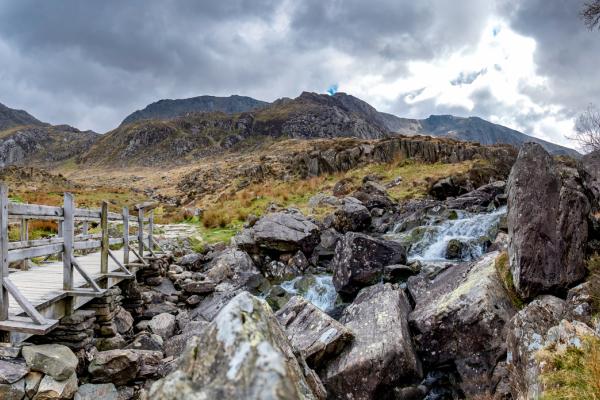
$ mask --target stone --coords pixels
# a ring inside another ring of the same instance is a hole
[[[232,290],[234,291],[222,292],[215,292],[204,298],[200,304],[189,313],[190,319],[196,319],[200,318],[207,321],[212,321],[222,308],[235,296],[241,292],[238,290]]]
[[[13,383],[0,383],[0,399],[5,400],[22,400],[26,394],[25,389],[24,383],[23,379]]]
[[[286,305],[291,298],[293,296],[280,286],[274,284],[271,288],[268,294],[265,299],[273,311],[277,311]]]
[[[119,400],[119,394],[114,384],[110,383],[104,384],[85,384],[80,386],[74,396],[74,400]]]
[[[335,253],[335,248],[338,242],[343,236],[333,228],[328,228],[328,229],[321,231],[320,242],[315,251],[320,257],[324,257],[333,256]]]
[[[98,338],[94,339],[94,344],[96,348],[100,351],[104,351],[118,349],[122,348],[126,346],[127,342],[120,334],[118,334],[112,337]]]
[[[371,215],[368,209],[362,204],[351,202],[345,202],[343,206],[342,206],[334,212],[333,223],[333,228],[342,233],[353,231],[363,231],[369,227],[371,220]]]
[[[517,311],[508,297],[495,269],[495,261],[499,254],[495,252],[486,254],[479,261],[451,266],[438,274],[422,288],[415,292],[416,305],[409,317],[414,339],[420,356],[426,368],[430,369],[454,363],[461,379],[460,387],[469,398],[489,392],[493,389],[492,380],[493,369],[506,350],[505,338],[507,330],[506,325]]]
[[[288,265],[293,269],[299,271],[303,273],[308,270],[309,266],[310,268],[310,263],[305,254],[300,251],[298,251],[292,256],[288,262]]]
[[[136,378],[145,379],[154,379],[158,377],[157,375],[161,362],[163,358],[163,351],[139,350],[134,350],[139,357],[139,370]]]
[[[128,332],[132,329],[134,321],[133,317],[128,311],[121,307],[120,307],[114,318],[113,322],[119,334],[124,334]]]
[[[44,375],[42,373],[35,371],[31,371],[26,375],[24,379],[25,387],[25,395],[32,399],[37,392]]]
[[[308,382],[303,370],[278,322],[266,302],[255,297],[246,292],[241,292],[224,307],[201,335],[192,339],[181,359],[177,369],[152,385],[149,397],[155,400],[179,399],[184,398],[191,400],[220,398],[229,399],[313,399],[317,398]]]
[[[201,335],[210,323],[206,321],[191,321],[186,327],[181,334],[173,336],[166,341],[164,347],[165,353],[167,357],[172,356],[177,357],[182,354],[192,337]]]
[[[227,281],[232,284],[236,289],[242,287],[252,288],[262,277],[259,270],[256,267],[251,257],[245,251],[229,248],[217,254],[216,254],[207,266],[206,273],[207,277],[217,284]]]
[[[414,275],[419,273],[420,269],[419,270],[420,265],[416,264],[410,265],[395,264],[391,265],[384,266],[383,271],[383,281],[388,282],[395,283],[404,282],[410,277]]]
[[[338,182],[337,181],[332,190],[333,195],[337,197],[339,197],[347,195],[353,190],[353,183],[351,179],[347,178],[344,178]]]
[[[500,206],[504,204],[506,199],[503,195],[506,187],[506,182],[502,181],[497,181],[482,186],[477,189],[461,195],[456,198],[447,200],[446,203],[449,209],[467,209],[475,211],[483,210],[491,204],[496,206]],[[493,203],[497,200],[497,204]]]
[[[518,398],[539,398],[542,391],[542,386],[539,380],[540,372],[536,354],[544,345],[546,335],[549,329],[558,324],[564,314],[565,306],[564,300],[549,295],[545,295],[537,298],[516,314],[510,321],[507,327],[508,331],[506,340],[507,346],[507,362],[513,395]]]
[[[598,296],[593,294],[593,287],[590,280],[570,289],[567,294],[565,309],[565,315],[569,320],[574,321],[574,320],[582,322],[590,326],[594,325],[592,319],[594,296]]]
[[[583,191],[580,178],[576,170],[559,165],[539,144],[526,143],[521,148],[508,180],[508,202],[509,258],[515,288],[523,299],[531,299],[542,293],[564,293],[572,285],[583,279],[586,273],[584,262],[584,255],[588,232],[588,215],[590,211],[590,203]]]
[[[113,383],[118,386],[123,385],[135,378],[139,370],[139,356],[134,350],[110,350],[96,353],[89,365],[88,370],[91,377],[91,382],[96,383]]]
[[[340,353],[346,345],[354,336],[349,329],[326,314],[311,303],[298,296],[294,296],[275,314],[293,348],[299,352],[311,368],[315,369],[323,366],[324,362]]]
[[[153,333],[144,332],[140,332],[134,337],[133,341],[126,346],[125,349],[141,350],[163,351],[164,342],[161,336]]]
[[[177,295],[178,293],[177,289],[174,286],[170,279],[164,279],[160,284],[160,285],[155,286],[151,289],[166,296],[168,296]],[[182,270],[180,273],[183,272]]]
[[[350,297],[357,293],[361,288],[379,282],[383,274],[383,269],[386,265],[406,263],[406,252],[403,246],[397,242],[374,238],[360,233],[348,232],[336,246],[334,257],[331,264],[333,271],[333,281],[336,291],[345,297]]]
[[[184,284],[183,287],[184,292],[192,294],[197,294],[204,295],[209,294],[215,291],[216,283],[212,281],[207,279],[202,281],[195,281]]]
[[[31,370],[42,372],[59,381],[69,378],[75,371],[78,364],[78,360],[73,351],[64,345],[50,344],[26,346],[22,348],[22,354]]]
[[[587,325],[579,321],[570,321],[562,319],[557,326],[552,327],[547,331],[544,344],[545,349],[551,348],[553,352],[563,353],[570,347],[576,348],[582,350],[584,343],[584,338],[589,337],[595,337],[599,336],[596,332]]]
[[[142,316],[146,318],[151,318],[159,314],[164,313],[169,313],[174,315],[178,313],[179,310],[177,306],[171,303],[163,302],[165,303],[153,304],[147,304]]]
[[[364,399],[374,399],[383,397],[389,388],[401,383],[419,382],[422,377],[422,369],[411,338],[407,318],[411,308],[403,291],[395,288],[390,284],[377,284],[360,291],[353,303],[344,310],[340,322],[354,334],[354,340],[344,349],[340,355],[332,360],[320,374],[331,398]]]
[[[451,177],[447,177],[439,180],[434,183],[429,190],[429,194],[438,200],[444,200],[449,197],[453,197],[457,196],[466,192],[466,190],[459,185],[455,183]]]
[[[261,250],[271,250],[283,252],[293,252],[300,250],[307,254],[311,253],[319,242],[319,230],[318,226],[299,213],[295,213],[275,212],[262,217],[252,228],[245,229],[233,239],[233,244],[241,249],[255,254]]]
[[[448,243],[446,249],[445,255],[446,259],[452,260],[457,259],[461,259],[463,251],[464,245],[460,240],[456,239],[451,239]]]
[[[284,281],[289,280],[297,276],[301,275],[301,271],[297,269],[295,265],[291,264],[287,264],[280,261],[273,260],[264,266],[263,271],[264,275],[272,282],[280,282]]]
[[[27,366],[20,363],[14,362],[5,361],[0,359],[0,384],[11,384],[16,382],[23,378],[29,371],[29,369]]]
[[[73,373],[66,379],[59,381],[49,375],[45,375],[41,381],[37,392],[33,398],[33,400],[47,400],[72,399],[77,390],[78,385],[77,375]]]
[[[597,212],[600,211],[600,150],[597,150],[583,156],[580,162],[578,169],[586,188],[591,195],[591,201],[593,209]]]
[[[172,336],[173,336],[176,324],[176,318],[172,314],[166,313],[161,313],[151,319],[148,326],[151,331],[161,337],[165,340]]]

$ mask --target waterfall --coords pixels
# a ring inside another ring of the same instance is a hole
[[[328,311],[334,308],[337,295],[332,280],[332,276],[328,275],[313,275],[314,280],[315,281],[309,284],[306,290],[299,290],[299,283],[303,280],[309,278],[306,276],[300,276],[288,281],[281,283],[281,287],[289,293],[295,295],[299,295],[323,311]]]

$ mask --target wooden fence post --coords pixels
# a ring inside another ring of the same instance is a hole
[[[153,218],[154,210],[151,210],[149,217],[148,232],[148,249],[151,253],[152,252],[153,246],[153,226],[154,228]]]
[[[7,290],[4,285],[4,279],[8,277],[8,242],[9,238],[8,235],[8,187],[4,182],[0,182],[0,321],[4,321],[8,319],[9,299]]]
[[[29,240],[28,235],[28,220],[25,218],[21,218],[20,225],[20,241],[27,241]],[[21,263],[21,269],[23,270],[27,270],[29,265],[29,260],[23,260]]]
[[[122,216],[123,214],[123,255],[123,265],[126,266],[129,264],[129,211],[127,207],[124,206]]]
[[[103,201],[102,205],[101,214],[101,224],[100,222],[102,232],[101,245],[101,274],[108,274],[108,257],[109,243],[108,220],[108,202]]]
[[[62,234],[64,242],[62,255],[63,267],[63,290],[73,290],[73,266],[72,266],[74,231],[74,206],[73,195],[70,193],[64,193],[63,217],[62,228]]]
[[[140,257],[144,257],[144,235],[143,231],[144,221],[144,211],[141,207],[138,211],[138,239],[139,253]]]

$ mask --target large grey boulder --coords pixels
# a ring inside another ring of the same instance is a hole
[[[167,313],[162,313],[155,316],[149,321],[148,327],[153,333],[158,335],[164,340],[170,338],[174,333],[176,325],[176,319],[174,315]]]
[[[379,284],[361,290],[351,305],[346,308],[340,320],[346,327],[354,333],[354,341],[346,347],[338,357],[332,360],[322,372],[321,376],[331,398],[362,400],[381,398],[396,384],[406,384],[418,382],[422,376],[421,365],[415,351],[409,330],[407,317],[411,307],[403,291],[389,284]]]
[[[209,279],[218,284],[226,281],[232,284],[236,289],[242,287],[254,286],[260,282],[261,274],[254,264],[253,260],[245,251],[229,248],[216,255],[207,266],[206,275]]]
[[[42,372],[50,376],[59,381],[69,378],[75,371],[78,364],[78,360],[74,353],[67,347],[63,345],[53,344],[46,344],[42,345],[36,345],[23,347],[22,354],[31,370]]]
[[[181,334],[173,336],[165,342],[164,349],[165,353],[167,357],[172,356],[177,357],[182,354],[192,337],[201,335],[207,327],[209,323],[205,321],[191,321],[186,325]]]
[[[233,239],[233,242],[240,248],[249,252],[254,253],[258,252],[262,249],[284,252],[293,252],[300,250],[310,255],[319,242],[319,227],[299,213],[295,213],[275,212],[262,217],[253,227],[244,230]]]
[[[139,362],[140,358],[138,353],[133,350],[111,350],[96,353],[88,368],[92,383],[113,383],[116,385],[123,385],[136,377],[140,367]]]
[[[277,320],[285,330],[288,339],[295,350],[299,351],[310,367],[317,368],[322,366],[323,362],[340,353],[353,336],[352,332],[342,324],[330,317],[311,303],[298,296],[293,296],[285,306],[276,313]]]
[[[539,378],[540,373],[538,360],[536,358],[536,353],[543,348],[548,330],[559,323],[565,310],[565,302],[557,297],[546,295],[537,298],[516,314],[509,323],[507,337],[507,361],[510,381],[515,397],[531,399],[540,398],[542,387]]]
[[[376,238],[359,233],[347,232],[337,245],[331,265],[333,269],[333,282],[336,290],[343,296],[350,297],[357,293],[362,288],[374,284],[380,281],[383,274],[383,270],[386,265],[406,264],[406,251],[400,243]]]
[[[494,252],[486,255],[477,262],[455,265],[438,274],[435,278],[417,292],[416,305],[409,318],[416,345],[423,362],[429,369],[451,363],[455,364],[461,379],[461,387],[467,396],[474,397],[493,390],[492,377],[494,368],[505,352],[506,325],[516,311],[508,297],[495,269],[495,263],[498,253]]]
[[[23,400],[26,393],[25,388],[24,380],[20,380],[13,383],[0,383],[0,399],[5,400]]]
[[[509,259],[515,287],[520,296],[525,299],[531,299],[542,293],[565,292],[568,287],[584,278],[586,272],[584,261],[584,254],[588,233],[588,217],[590,210],[590,203],[583,190],[577,170],[559,165],[539,144],[527,143],[521,149],[508,179],[508,201]]]
[[[333,217],[333,227],[338,231],[344,233],[352,231],[362,231],[369,227],[371,220],[371,215],[368,209],[358,201],[346,201],[341,207],[334,212]]]
[[[592,196],[592,206],[596,212],[600,210],[600,150],[597,150],[584,156],[581,160],[579,168],[579,172],[582,177],[585,186]]]
[[[45,375],[41,381],[37,392],[33,398],[33,400],[72,399],[77,390],[78,386],[77,374],[73,373],[66,379],[58,381],[49,375]]]
[[[306,378],[304,370],[294,354],[291,346],[270,308],[265,302],[243,291],[226,305],[201,335],[191,340],[177,369],[162,379],[154,383],[150,391],[150,398],[157,400],[178,399],[194,400],[207,399],[313,399],[317,397]],[[316,380],[312,379],[313,384],[321,384]]]

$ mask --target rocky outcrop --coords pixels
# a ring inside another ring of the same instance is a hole
[[[354,333],[354,341],[323,370],[321,376],[331,398],[344,398],[359,400],[382,398],[396,385],[407,385],[418,381],[422,375],[421,365],[414,348],[407,321],[410,306],[402,290],[395,288],[390,284],[378,284],[362,290],[351,305],[345,309],[340,320],[346,327]]]
[[[352,340],[353,334],[348,328],[330,317],[312,304],[298,296],[293,296],[285,306],[276,313],[276,317],[286,333],[288,339],[295,350],[299,351],[310,367],[317,368],[322,366],[323,362],[340,353],[346,344]]]
[[[553,296],[546,295],[535,299],[513,317],[508,325],[507,344],[507,362],[509,370],[509,376],[514,397],[519,398],[536,399],[541,395],[541,388],[539,363],[536,359],[536,353],[543,347],[548,330],[559,323],[564,312],[565,302]]]
[[[499,253],[489,253],[477,262],[452,266],[439,274],[432,280],[427,282],[418,292],[414,292],[416,305],[409,319],[419,355],[427,368],[434,368],[451,363],[455,365],[461,380],[460,386],[467,396],[475,396],[491,392],[495,386],[492,377],[495,366],[505,353],[506,324],[515,313],[515,309],[508,297],[495,269],[495,260]]]
[[[371,215],[368,209],[357,200],[355,201],[346,201],[339,209],[334,212],[332,224],[336,230],[342,233],[353,231],[361,231],[367,228],[371,221]]]
[[[597,150],[584,156],[581,160],[579,167],[579,172],[584,182],[585,186],[591,195],[592,208],[596,211],[600,211],[600,150]]]
[[[319,242],[319,228],[315,224],[299,213],[291,213],[277,212],[266,215],[256,222],[254,226],[244,230],[233,239],[234,242],[238,247],[251,253],[255,253],[261,250],[285,252],[293,252],[300,250],[307,254],[311,253]]]
[[[75,373],[78,364],[78,360],[74,353],[67,347],[63,345],[48,344],[44,345],[28,346],[23,348],[22,353],[28,365],[32,370],[42,372],[57,380],[65,380]]]
[[[244,291],[230,301],[201,335],[191,341],[176,370],[154,384],[150,392],[150,398],[160,400],[185,398],[190,399],[232,398],[259,399],[314,399],[324,395],[320,382],[312,375],[307,376],[301,364],[294,354],[291,346],[268,305],[263,301]]]
[[[333,276],[333,282],[337,292],[345,296],[350,297],[357,293],[363,287],[379,282],[383,274],[383,268],[387,265],[406,263],[406,252],[403,246],[397,242],[379,239],[360,233],[348,232],[337,244],[332,262]]]
[[[508,205],[509,255],[514,284],[521,297],[530,299],[541,293],[565,292],[571,285],[581,280],[586,274],[584,263],[585,248],[588,235],[588,217],[590,210],[590,203],[583,191],[580,178],[576,170],[560,165],[538,144],[527,143],[522,148],[508,180]]]
[[[228,282],[236,288],[251,286],[260,280],[261,276],[253,261],[246,252],[235,249],[227,249],[215,255],[206,268],[206,276],[217,284],[224,282]]]

